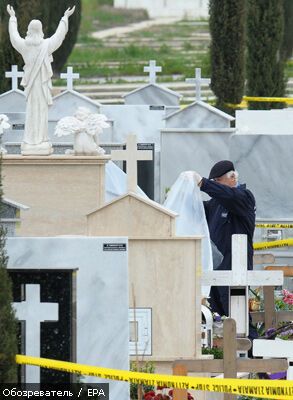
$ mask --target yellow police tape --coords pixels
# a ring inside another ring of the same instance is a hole
[[[244,395],[253,397],[260,396],[265,399],[283,399],[281,400],[293,399],[293,382],[282,380],[261,380],[239,379],[226,379],[199,377],[193,377],[152,374],[137,372],[112,369],[85,365],[74,363],[41,358],[31,357],[17,354],[16,359],[17,364],[25,364],[37,366],[44,368],[54,369],[71,373],[97,377],[110,380],[130,382],[130,383],[151,385],[156,386],[163,386],[180,389],[189,389],[213,392],[217,392],[228,393],[236,395]]]
[[[293,97],[287,97],[289,98],[281,97],[268,97],[250,96],[243,96],[243,100],[245,101],[262,102],[284,102],[288,104],[293,104]]]
[[[237,104],[230,103],[226,103],[227,106],[231,108],[247,108],[248,106],[248,102],[283,102],[287,104],[293,104],[293,97],[287,97],[289,98],[283,97],[265,97],[247,96],[243,96],[241,103]]]
[[[293,224],[287,223],[260,223],[255,225],[256,228],[293,228]]]
[[[255,243],[253,244],[254,250],[260,250],[272,248],[277,248],[282,247],[293,246],[293,238],[287,238],[289,239],[274,240],[276,241],[266,242],[261,242]]]

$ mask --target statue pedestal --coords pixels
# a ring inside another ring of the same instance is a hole
[[[25,156],[47,156],[52,154],[53,152],[53,148],[52,143],[48,142],[44,142],[39,144],[33,145],[23,142],[21,145],[21,154]]]
[[[72,156],[66,155],[36,156],[4,155],[2,171],[3,187],[5,197],[26,205],[31,208],[22,214],[22,219],[18,234],[24,236],[86,235],[86,215],[94,209],[103,205],[105,193],[105,164],[110,160],[110,156]]]

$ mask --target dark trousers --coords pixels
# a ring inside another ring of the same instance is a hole
[[[213,286],[215,287],[211,287],[210,296],[209,302],[213,313],[214,312],[215,312],[222,316],[224,315],[228,317],[229,315],[229,287],[217,287]],[[256,328],[252,323],[251,315],[249,315],[249,333],[248,337],[251,339],[255,339],[258,338],[258,334]]]

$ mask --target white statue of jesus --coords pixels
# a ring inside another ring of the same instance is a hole
[[[21,84],[23,86],[27,101],[24,138],[21,147],[21,153],[24,155],[48,155],[53,152],[52,145],[48,140],[48,106],[52,104],[52,97],[51,93],[52,85],[51,79],[53,75],[51,64],[53,60],[52,53],[60,47],[68,31],[68,18],[74,13],[75,7],[66,10],[60,22],[54,35],[49,38],[45,39],[42,28],[42,23],[38,20],[33,20],[29,23],[26,37],[21,39],[17,26],[17,21],[13,7],[8,4],[7,9],[10,16],[9,25],[9,33],[12,46],[21,54],[24,61],[24,75]]]

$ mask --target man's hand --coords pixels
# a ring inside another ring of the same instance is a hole
[[[64,17],[68,17],[67,18],[71,16],[74,12],[75,10],[75,6],[70,9],[69,7],[66,11],[65,10]]]
[[[201,183],[202,179],[201,175],[194,171],[193,173],[194,177],[194,182],[195,180],[196,185],[201,186]]]
[[[15,17],[15,12],[13,8],[13,7],[8,4],[7,7],[7,12],[9,13],[10,17]]]

